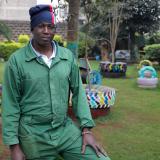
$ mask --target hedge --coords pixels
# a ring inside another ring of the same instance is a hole
[[[18,37],[18,42],[20,43],[27,44],[28,43],[30,39],[29,35],[25,34],[20,34]]]
[[[2,59],[3,57],[5,61],[8,60],[8,59],[12,53],[16,51],[18,49],[24,46],[24,44],[15,42],[0,42],[0,56]]]
[[[160,64],[160,44],[155,44],[151,45],[147,45],[144,49],[145,53],[145,58],[150,60],[153,61],[158,61]]]

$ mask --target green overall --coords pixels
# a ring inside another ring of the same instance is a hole
[[[53,60],[50,68],[44,63],[42,59],[35,54],[30,44],[12,54],[5,68],[2,97],[2,128],[3,140],[6,145],[11,145],[19,143],[27,159],[38,160],[54,160],[59,153],[66,160],[109,160],[109,158],[102,156],[98,158],[92,148],[88,146],[84,155],[81,154],[82,141],[81,130],[84,127],[93,127],[94,123],[92,119],[87,101],[85,92],[82,85],[78,66],[72,54],[69,50],[59,46],[56,43],[56,56]],[[78,128],[67,115],[70,90],[72,93],[72,103],[73,111],[77,118],[80,126]]]

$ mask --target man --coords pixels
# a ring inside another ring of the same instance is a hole
[[[56,159],[57,155],[61,155],[66,160],[109,160],[102,148],[97,144],[91,131],[89,130],[95,125],[91,117],[84,89],[83,89],[80,77],[78,66],[72,54],[69,50],[59,46],[54,42],[52,40],[55,32],[54,19],[52,8],[48,5],[38,5],[31,8],[29,12],[31,17],[31,29],[33,36],[33,38],[28,45],[14,53],[10,58],[5,69],[2,99],[3,99],[2,118],[3,139],[4,143],[10,147],[11,155],[12,160],[52,160]],[[75,114],[79,121],[79,129],[68,116],[67,111],[70,91],[72,91],[72,106]]]

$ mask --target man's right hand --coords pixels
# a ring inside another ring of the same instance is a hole
[[[11,156],[11,160],[25,160],[25,156],[22,151],[19,144],[14,144],[16,145],[12,145],[10,146]]]

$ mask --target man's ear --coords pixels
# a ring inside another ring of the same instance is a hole
[[[31,32],[33,32],[34,28],[30,28]]]

